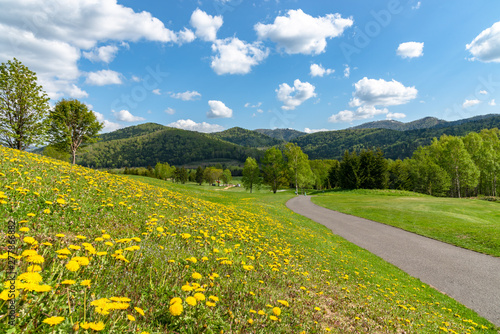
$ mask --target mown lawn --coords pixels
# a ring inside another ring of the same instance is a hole
[[[500,256],[500,203],[471,199],[440,198],[408,192],[385,190],[357,190],[353,191],[338,191],[316,194],[312,200],[315,204],[337,211],[373,220],[458,246],[479,252],[495,256]]]

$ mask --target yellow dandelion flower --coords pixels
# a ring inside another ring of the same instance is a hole
[[[38,272],[42,271],[41,267],[38,265],[30,265],[29,267],[28,265],[27,271],[30,272]]]
[[[206,303],[207,306],[212,307],[216,306],[216,304],[212,302],[208,301]]]
[[[196,272],[192,274],[192,278],[195,279],[201,279],[202,277],[202,275]]]
[[[192,236],[190,234],[186,233],[182,233],[181,236],[183,239],[188,239]]]
[[[76,238],[78,239],[82,239],[80,240],[86,239],[86,237],[81,235],[77,235]]]
[[[289,303],[287,301],[283,300],[277,300],[277,302],[287,307],[289,307]]]
[[[35,244],[36,242],[36,240],[32,237],[26,237],[22,240],[26,243],[31,244]]]
[[[98,252],[96,253],[98,257],[99,256],[103,256],[107,255],[107,252],[105,251],[101,251],[103,252]]]
[[[71,271],[73,272],[77,271],[80,267],[80,264],[78,262],[74,261],[70,260],[72,261],[70,261],[66,264],[66,268]]]
[[[50,317],[43,320],[43,323],[46,323],[52,326],[55,325],[59,324],[65,319],[64,317],[60,317],[54,316],[55,317]]]
[[[30,249],[26,249],[28,250],[24,250],[21,255],[27,257],[31,256],[36,255],[38,254],[36,250]]]
[[[272,309],[273,313],[277,316],[280,316],[281,312],[281,309],[279,307],[275,307]]]
[[[108,241],[109,242],[105,242],[105,245],[109,246],[113,246],[114,244],[113,243]]]
[[[273,315],[272,314],[269,318],[274,321],[277,321],[279,319],[275,316]]]
[[[318,307],[314,307],[314,310],[319,311],[320,311],[322,310]]]
[[[45,201],[45,204],[51,205],[54,204],[50,201]]]
[[[0,294],[0,299],[5,301],[10,299],[17,298],[19,295],[19,291],[17,290],[16,289],[14,295],[10,290],[6,289],[7,290],[3,290]]]
[[[257,313],[260,315],[265,315],[265,312],[263,310],[259,310]]]
[[[186,298],[186,303],[192,306],[196,306],[197,303],[197,299],[194,297],[190,296]]]
[[[169,310],[171,314],[171,315],[175,316],[179,316],[183,312],[183,308],[182,303],[174,303],[170,305]]]
[[[63,248],[65,249],[58,250],[55,252],[61,255],[69,255],[71,254],[71,250],[70,252],[67,248]]]
[[[76,283],[76,281],[74,280],[65,280],[61,282],[61,284],[68,285],[72,285]]]
[[[66,201],[64,199],[60,198],[59,197],[56,201],[57,203],[62,205],[66,204]]]
[[[37,215],[33,213],[28,213],[27,216],[30,217],[34,217]]]
[[[91,329],[95,331],[100,331],[104,329],[105,327],[104,323],[101,321],[99,322],[93,322],[89,323],[90,330]]]
[[[251,318],[246,321],[251,325],[253,324],[253,318],[252,320]]]
[[[72,245],[71,244],[68,248],[75,250],[79,250],[82,248],[80,246]]]
[[[30,290],[38,292],[47,292],[51,290],[53,288],[49,285],[42,285],[34,284],[30,287],[29,291]]]
[[[29,232],[30,229],[27,227],[22,227],[18,230],[21,232]]]
[[[176,303],[182,303],[182,299],[179,297],[175,297],[170,300],[170,305],[172,305]]]
[[[145,315],[144,311],[140,308],[138,307],[134,307],[134,308],[137,312],[143,316]]]
[[[209,299],[213,300],[214,302],[218,302],[219,300],[219,298],[215,296],[211,295],[210,297],[209,295]]]
[[[182,291],[188,292],[194,290],[192,289],[194,288],[189,285],[183,285],[181,288]]]
[[[135,321],[136,320],[134,316],[130,315],[127,315],[127,318],[131,321]]]
[[[206,299],[204,294],[197,292],[199,293],[195,293],[194,295],[194,299],[195,297],[197,301],[204,301]]]
[[[44,242],[43,244],[42,242],[42,245],[49,246],[53,246],[52,243],[48,242]]]
[[[163,227],[157,227],[156,229],[159,233],[163,233],[164,231]]]
[[[35,272],[27,272],[19,275],[18,278],[19,280],[24,281],[28,283],[38,283],[42,281],[42,277],[39,273]]]
[[[39,255],[32,255],[34,256],[29,256],[26,260],[27,262],[34,263],[43,263],[45,259],[44,258],[43,256]]]
[[[90,286],[91,280],[84,280],[79,284],[82,286],[86,286],[90,288]]]
[[[52,213],[51,212],[51,210],[47,208],[48,209],[43,210],[43,213],[48,214]]]
[[[65,237],[65,235],[60,233],[55,235],[57,236],[55,237],[60,237],[61,238]]]

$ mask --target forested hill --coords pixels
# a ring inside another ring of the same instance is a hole
[[[100,135],[101,141],[108,141],[120,139],[123,139],[140,136],[162,130],[169,129],[166,126],[155,123],[146,123],[138,125],[126,127],[112,132],[106,133]]]
[[[434,137],[438,138],[444,134],[458,136],[463,136],[470,132],[477,132],[483,129],[500,128],[500,115],[492,115],[486,118],[480,117],[473,120],[469,120],[464,123],[458,122],[453,125],[445,127],[438,126],[431,128],[405,131],[401,131],[386,129],[351,129],[336,131],[320,132],[299,137],[291,141],[302,147],[301,148],[308,155],[310,159],[340,159],[345,150],[359,150],[371,148],[381,148],[384,152],[386,158],[397,159],[403,159],[411,156],[418,146],[429,145]]]
[[[252,130],[254,131],[268,136],[279,140],[290,141],[298,137],[305,135],[306,133],[302,132],[292,129],[256,129],[257,130]]]
[[[391,120],[385,120],[366,123],[350,128],[353,129],[387,129],[400,131],[404,131],[421,129],[430,128],[441,125],[446,126],[449,122],[433,117],[425,117],[425,118],[410,122],[404,123],[399,121]]]
[[[265,152],[252,148],[248,148],[213,138],[208,137],[204,134],[196,132],[171,128],[133,137],[99,142],[91,145],[77,158],[77,164],[98,168],[110,168],[130,166],[154,166],[158,162],[167,162],[172,165],[181,165],[196,161],[219,159],[229,159],[243,162],[249,156],[259,159]]]
[[[239,145],[247,147],[266,148],[281,144],[285,141],[283,140],[276,139],[264,134],[258,132],[245,129],[238,127],[234,127],[224,131],[223,131],[206,135],[210,137],[216,138]]]

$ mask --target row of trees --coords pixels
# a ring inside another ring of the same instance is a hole
[[[345,189],[383,189],[387,188],[421,192],[429,195],[458,197],[483,195],[490,196],[498,196],[499,187],[498,178],[500,171],[500,131],[496,129],[484,129],[480,133],[472,132],[464,137],[442,135],[439,140],[435,138],[430,145],[418,148],[414,153],[411,159],[399,160],[385,160],[381,151],[364,150],[359,153],[346,151],[342,160],[330,169],[328,174],[329,184],[332,188],[339,187]]]
[[[77,100],[62,100],[56,103],[54,108],[49,108],[49,99],[40,85],[37,84],[37,78],[35,73],[31,71],[19,61],[14,59],[0,65],[0,143],[8,147],[20,150],[25,150],[33,145],[51,145],[47,152],[60,156],[65,153],[71,155],[74,165],[77,152],[83,145],[96,141],[98,133],[104,125],[96,119],[95,114],[84,104]]]

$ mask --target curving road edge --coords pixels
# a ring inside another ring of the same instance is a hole
[[[315,205],[309,196],[298,196],[289,200],[286,204],[288,208],[295,212],[327,227],[334,233],[380,257],[411,275],[432,286],[456,300],[496,325],[500,327],[500,258],[493,257],[458,247],[402,230],[398,228],[331,210]]]

